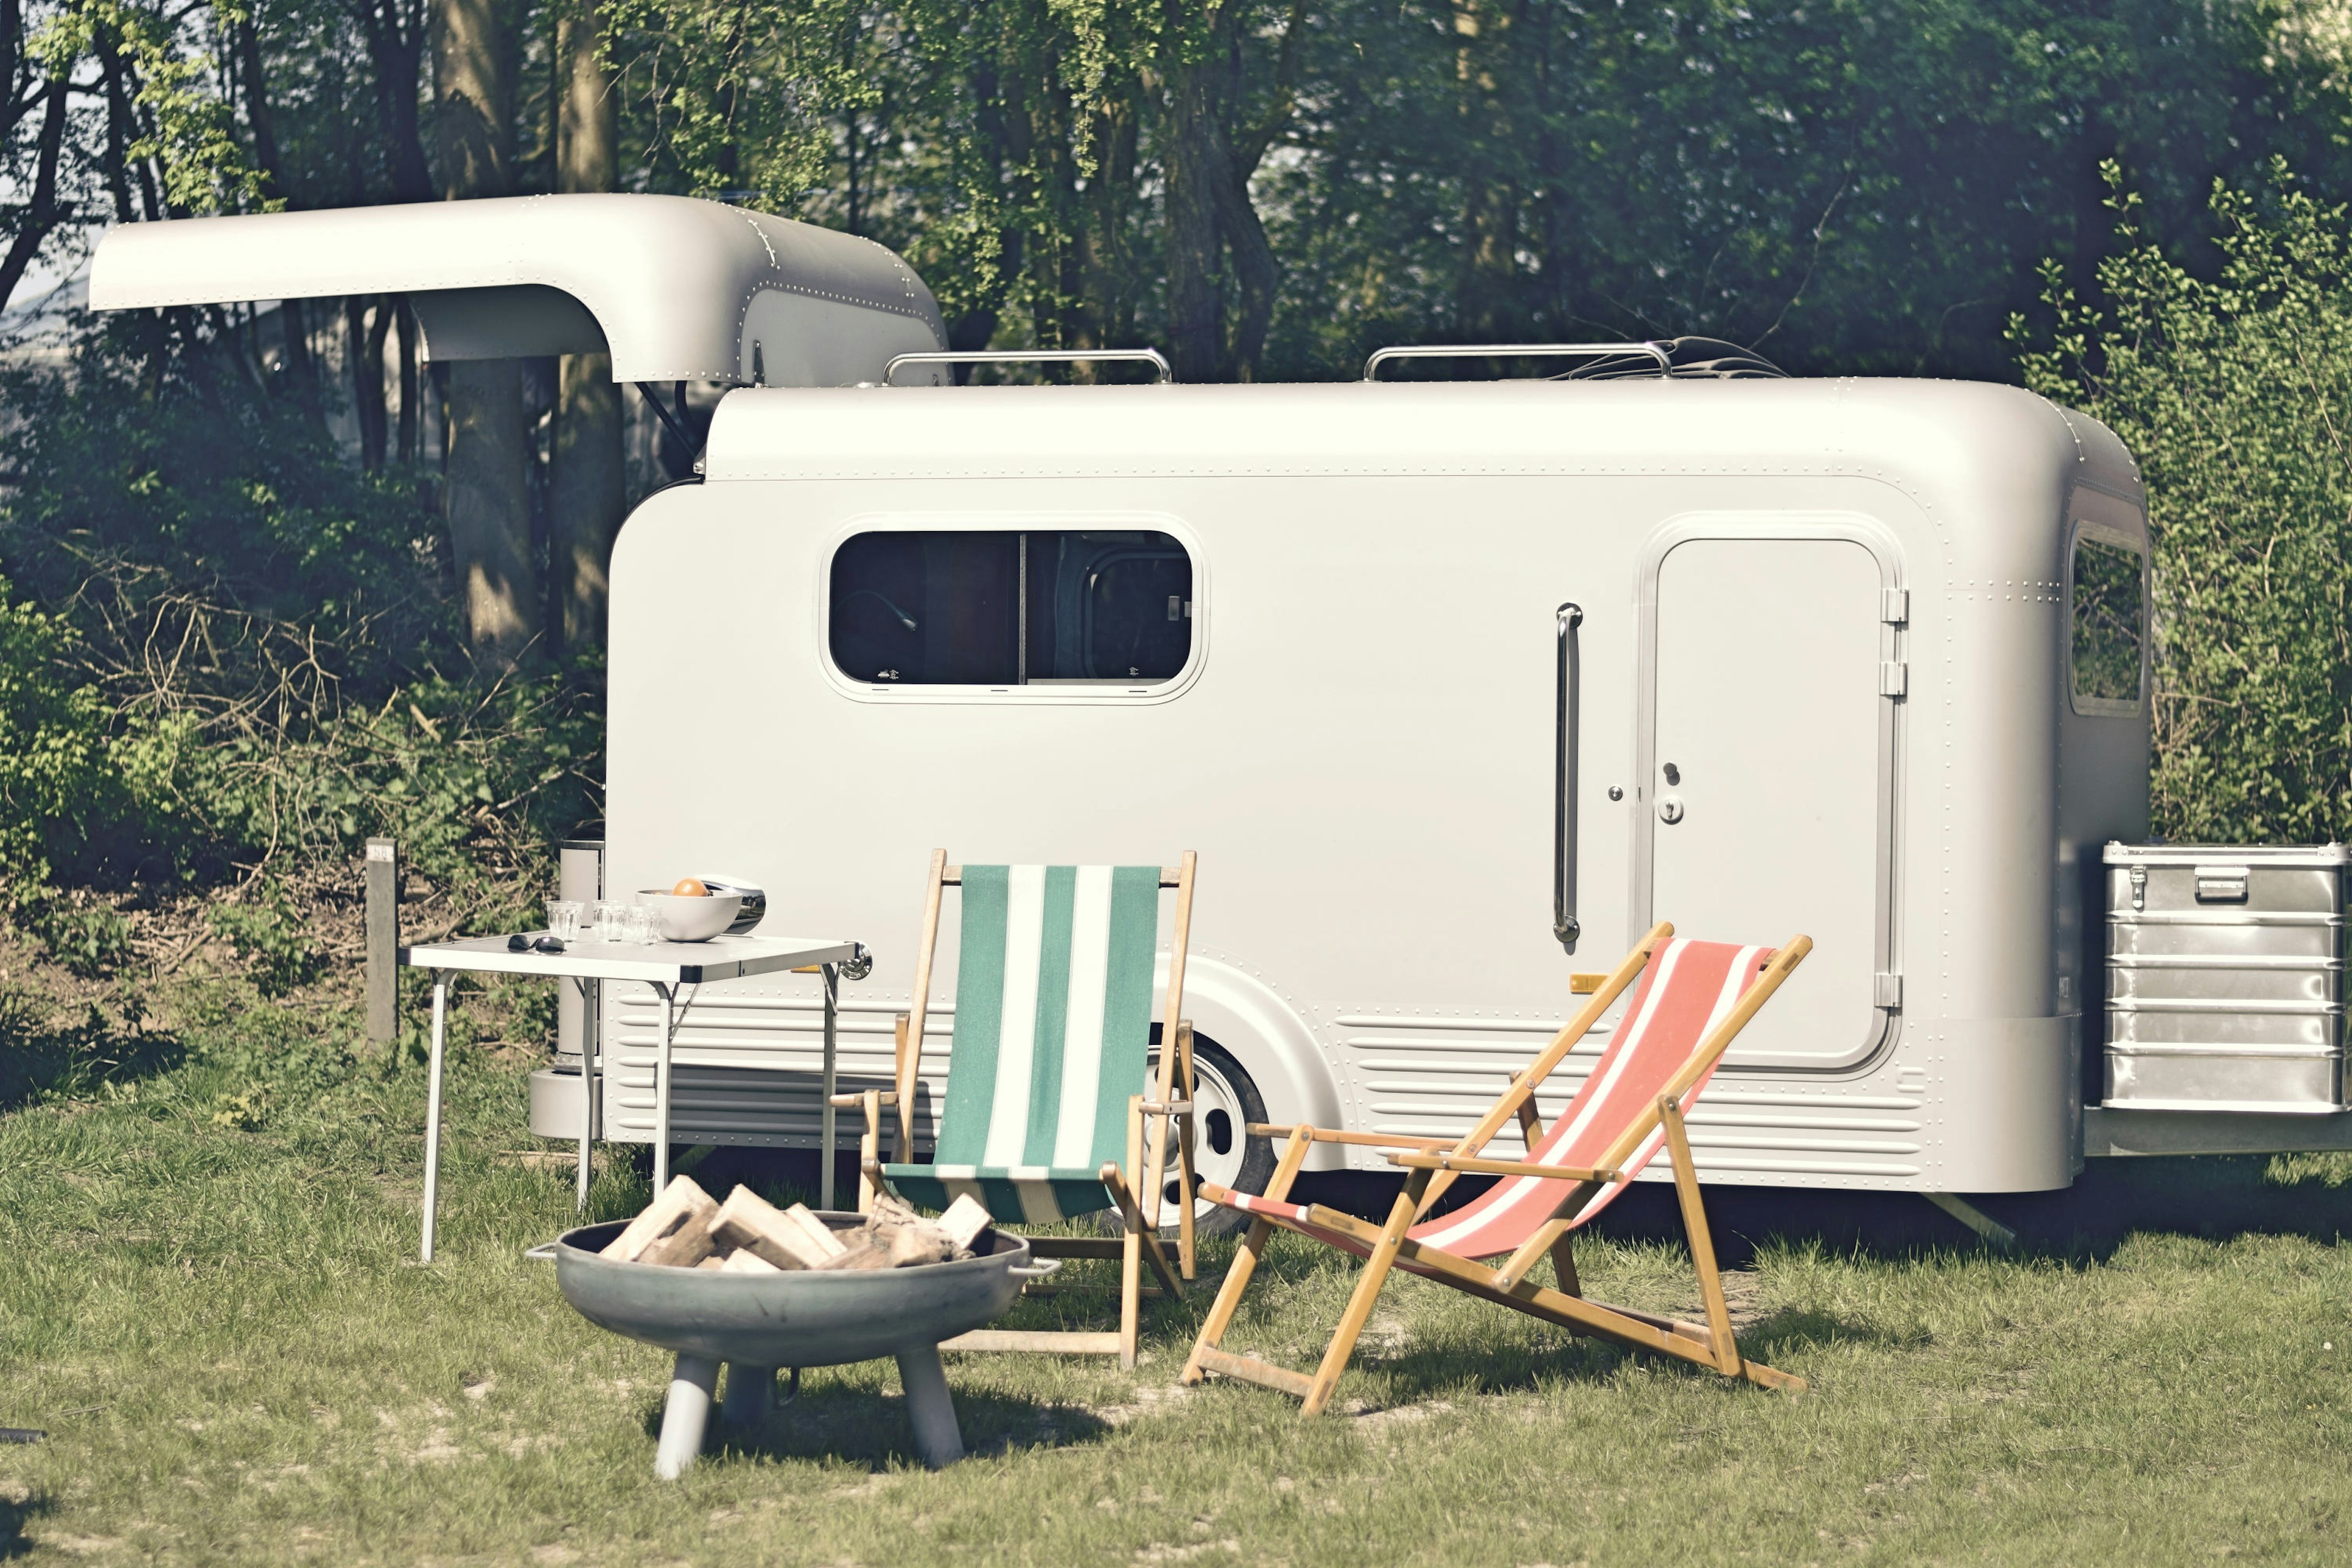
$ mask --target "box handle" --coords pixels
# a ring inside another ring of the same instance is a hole
[[[2199,902],[2245,902],[2249,895],[2249,868],[2242,866],[2198,866],[2196,869],[2196,896]]]

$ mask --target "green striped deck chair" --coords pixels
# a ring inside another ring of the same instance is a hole
[[[970,1194],[1006,1229],[1117,1210],[1120,1237],[1030,1237],[1040,1256],[1118,1258],[1125,1266],[1119,1334],[975,1333],[951,1348],[1088,1351],[1134,1357],[1140,1265],[1149,1263],[1171,1295],[1182,1291],[1157,1236],[1171,1121],[1177,1124],[1181,1277],[1193,1276],[1190,1030],[1180,1016],[1194,857],[1187,851],[1179,866],[950,866],[943,850],[933,854],[911,1016],[900,1021],[896,1093],[867,1095],[869,1188],[878,1181],[909,1202],[940,1209]],[[961,903],[953,1047],[931,1163],[911,1163],[913,1074],[920,1051],[943,887],[961,886]],[[1177,895],[1163,1040],[1155,1093],[1144,1091],[1153,1008],[1160,891],[1169,886]],[[873,1165],[882,1102],[898,1111],[898,1160]]]

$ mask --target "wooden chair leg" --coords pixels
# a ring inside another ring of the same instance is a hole
[[[872,1214],[877,1191],[873,1173],[878,1163],[880,1091],[867,1090],[860,1096],[865,1123],[860,1143],[860,1172],[857,1212],[867,1215]]]
[[[1261,1258],[1272,1228],[1265,1219],[1254,1219],[1239,1247],[1179,1381],[1198,1384],[1204,1377],[1201,1363],[1202,1352],[1218,1348]],[[1286,1142],[1265,1195],[1279,1201],[1285,1198],[1313,1142],[1306,1127],[1296,1128]]]
[[[1366,1262],[1360,1279],[1308,1389],[1302,1411],[1303,1415],[1316,1415],[1325,1408],[1370,1313],[1407,1232],[1412,1227],[1423,1194],[1433,1173],[1415,1169],[1394,1203],[1389,1220]]]
[[[1120,1365],[1131,1371],[1137,1362],[1139,1322],[1139,1298],[1141,1255],[1141,1226],[1146,1223],[1141,1194],[1135,1194],[1139,1202],[1127,1210],[1121,1257],[1120,1338]],[[1129,1103],[1128,1172],[1139,1172],[1142,1163],[1143,1145],[1141,1095],[1131,1096]]]
[[[1712,1339],[1716,1368],[1727,1375],[1738,1376],[1743,1363],[1736,1344],[1681,1111],[1674,1096],[1664,1096],[1658,1103],[1669,1151],[1681,1212]]]
[[[1581,1297],[1580,1283],[1573,1254],[1572,1233],[1563,1232],[1550,1248],[1550,1256],[1554,1264],[1558,1289],[1564,1296]]]
[[[1196,1279],[1194,1117],[1189,1110],[1179,1120],[1180,1262],[1184,1279]],[[1183,1102],[1192,1104],[1196,1087],[1192,1058],[1192,1031],[1189,1021],[1180,1021],[1177,1032],[1177,1063]]]
[[[902,1164],[913,1163],[912,1117],[913,1113],[913,1072],[908,1060],[911,1016],[902,1012],[895,1016],[894,1082],[897,1092],[896,1098],[897,1121],[893,1163]]]

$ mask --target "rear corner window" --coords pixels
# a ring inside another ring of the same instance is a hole
[[[865,686],[995,689],[1058,687],[1137,689],[1171,682],[1184,670],[1192,657],[1194,629],[1193,566],[1184,546],[1169,533],[1149,531],[865,531],[842,542],[832,559],[827,612],[829,655],[842,676]]]
[[[2077,710],[2087,714],[2128,715],[2138,713],[2143,697],[2146,626],[2145,557],[2140,550],[2119,536],[2084,532],[2077,536],[2071,564],[2070,660],[2071,696]]]

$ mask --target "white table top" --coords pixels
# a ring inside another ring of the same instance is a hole
[[[569,942],[562,953],[510,951],[505,934],[402,948],[399,954],[404,964],[435,970],[502,973],[541,976],[641,981],[676,984],[693,984],[829,963],[847,963],[862,951],[856,942],[832,939],[722,935],[699,942],[609,943],[585,939]]]

